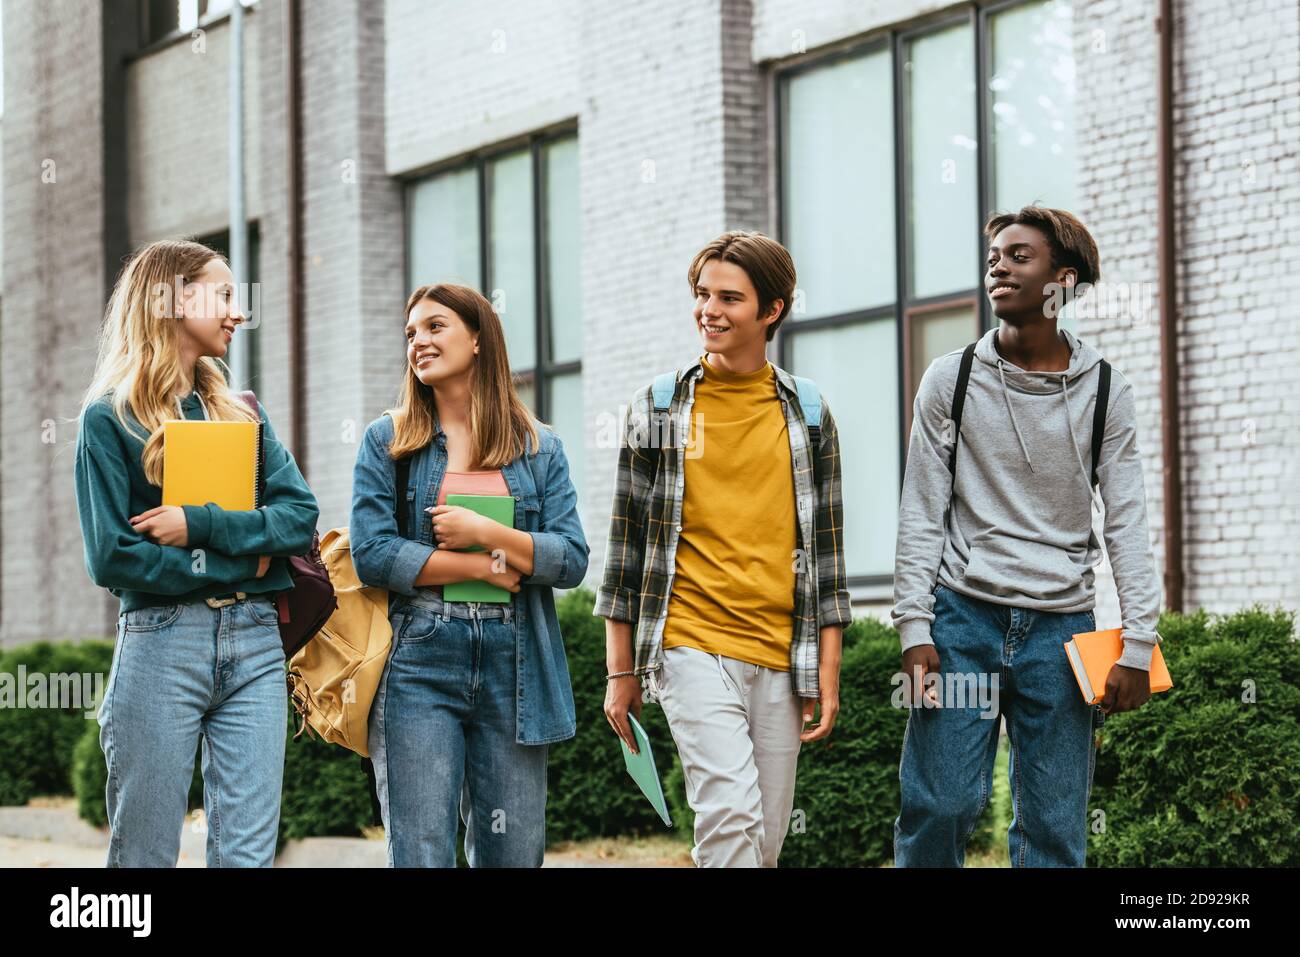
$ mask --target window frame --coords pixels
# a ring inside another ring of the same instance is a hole
[[[1040,0],[974,0],[959,6],[937,11],[894,26],[773,64],[768,105],[773,119],[773,220],[778,241],[787,242],[785,203],[787,147],[784,105],[786,85],[801,74],[888,49],[891,59],[893,117],[889,130],[894,144],[894,187],[895,299],[889,304],[808,319],[789,316],[774,337],[778,360],[783,368],[791,368],[793,340],[803,333],[892,318],[895,324],[899,469],[896,488],[901,494],[911,425],[911,398],[915,387],[911,371],[911,318],[933,311],[974,306],[977,338],[991,328],[993,316],[982,285],[982,270],[971,285],[937,295],[916,298],[910,294],[909,271],[912,265],[908,181],[911,147],[907,113],[905,57],[908,43],[956,26],[970,25],[974,47],[977,223],[980,228],[992,212],[994,149],[992,139],[990,82],[992,18],[1003,11]],[[893,585],[893,571],[877,574],[849,575],[848,586],[855,591]],[[982,235],[975,236],[977,264],[984,264],[987,245]]]
[[[403,274],[408,285],[411,281],[410,265],[411,196],[415,185],[440,175],[474,169],[478,223],[479,288],[490,301],[491,251],[492,239],[490,197],[491,164],[495,161],[522,150],[529,151],[531,186],[531,207],[533,238],[533,274],[536,305],[533,327],[535,362],[530,368],[521,371],[511,370],[516,389],[530,387],[534,397],[534,416],[545,423],[551,419],[547,388],[552,377],[582,372],[582,358],[558,362],[552,360],[552,321],[547,274],[549,268],[546,212],[547,200],[543,153],[546,145],[579,135],[577,126],[571,123],[537,131],[494,144],[403,178]]]

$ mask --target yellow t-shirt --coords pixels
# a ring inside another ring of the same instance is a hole
[[[685,456],[682,526],[675,558],[675,573],[663,635],[663,647],[689,646],[777,670],[788,671],[794,612],[796,525],[793,478],[786,423],[771,363],[754,372],[738,374],[717,369],[705,360],[703,376],[696,384],[690,427],[691,445]]]

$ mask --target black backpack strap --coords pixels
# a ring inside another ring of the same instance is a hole
[[[977,342],[972,342],[965,347],[962,356],[957,380],[952,400],[950,414],[953,430],[953,444],[948,465],[950,473],[955,479],[956,456],[965,399]]]
[[[1099,464],[1104,436],[1104,429],[1107,416],[1111,377],[1111,365],[1104,359],[1100,361],[1098,391],[1095,402],[1091,444],[1091,483],[1094,488],[1098,485],[1097,469]]]

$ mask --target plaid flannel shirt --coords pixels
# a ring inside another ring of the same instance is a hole
[[[638,391],[628,412],[621,443],[603,579],[597,594],[594,615],[633,623],[636,674],[656,674],[663,664],[662,637],[675,570],[675,554],[682,526],[685,457],[696,382],[703,376],[700,358],[679,371],[669,412],[655,414],[651,386]],[[810,434],[804,421],[793,376],[776,367],[777,391],[785,413],[793,474],[800,555],[796,568],[790,671],[793,692],[802,697],[819,696],[819,628],[850,625],[852,619],[845,572],[840,464],[837,429],[823,397],[819,455],[820,487],[816,489],[810,453]]]

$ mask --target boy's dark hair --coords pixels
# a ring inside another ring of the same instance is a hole
[[[1079,219],[1067,211],[1035,205],[1022,207],[1018,212],[996,214],[989,219],[982,231],[990,242],[1002,230],[1011,225],[1024,225],[1034,227],[1043,233],[1048,242],[1054,268],[1070,267],[1076,270],[1076,285],[1092,285],[1100,279],[1099,253],[1094,239]]]
[[[724,233],[709,243],[694,257],[688,270],[688,281],[693,294],[705,263],[716,258],[733,263],[744,269],[754,286],[759,300],[758,316],[765,316],[778,298],[784,303],[777,319],[765,329],[766,340],[771,341],[779,327],[790,311],[796,283],[795,266],[788,250],[781,244],[757,231],[751,232],[733,230]]]

